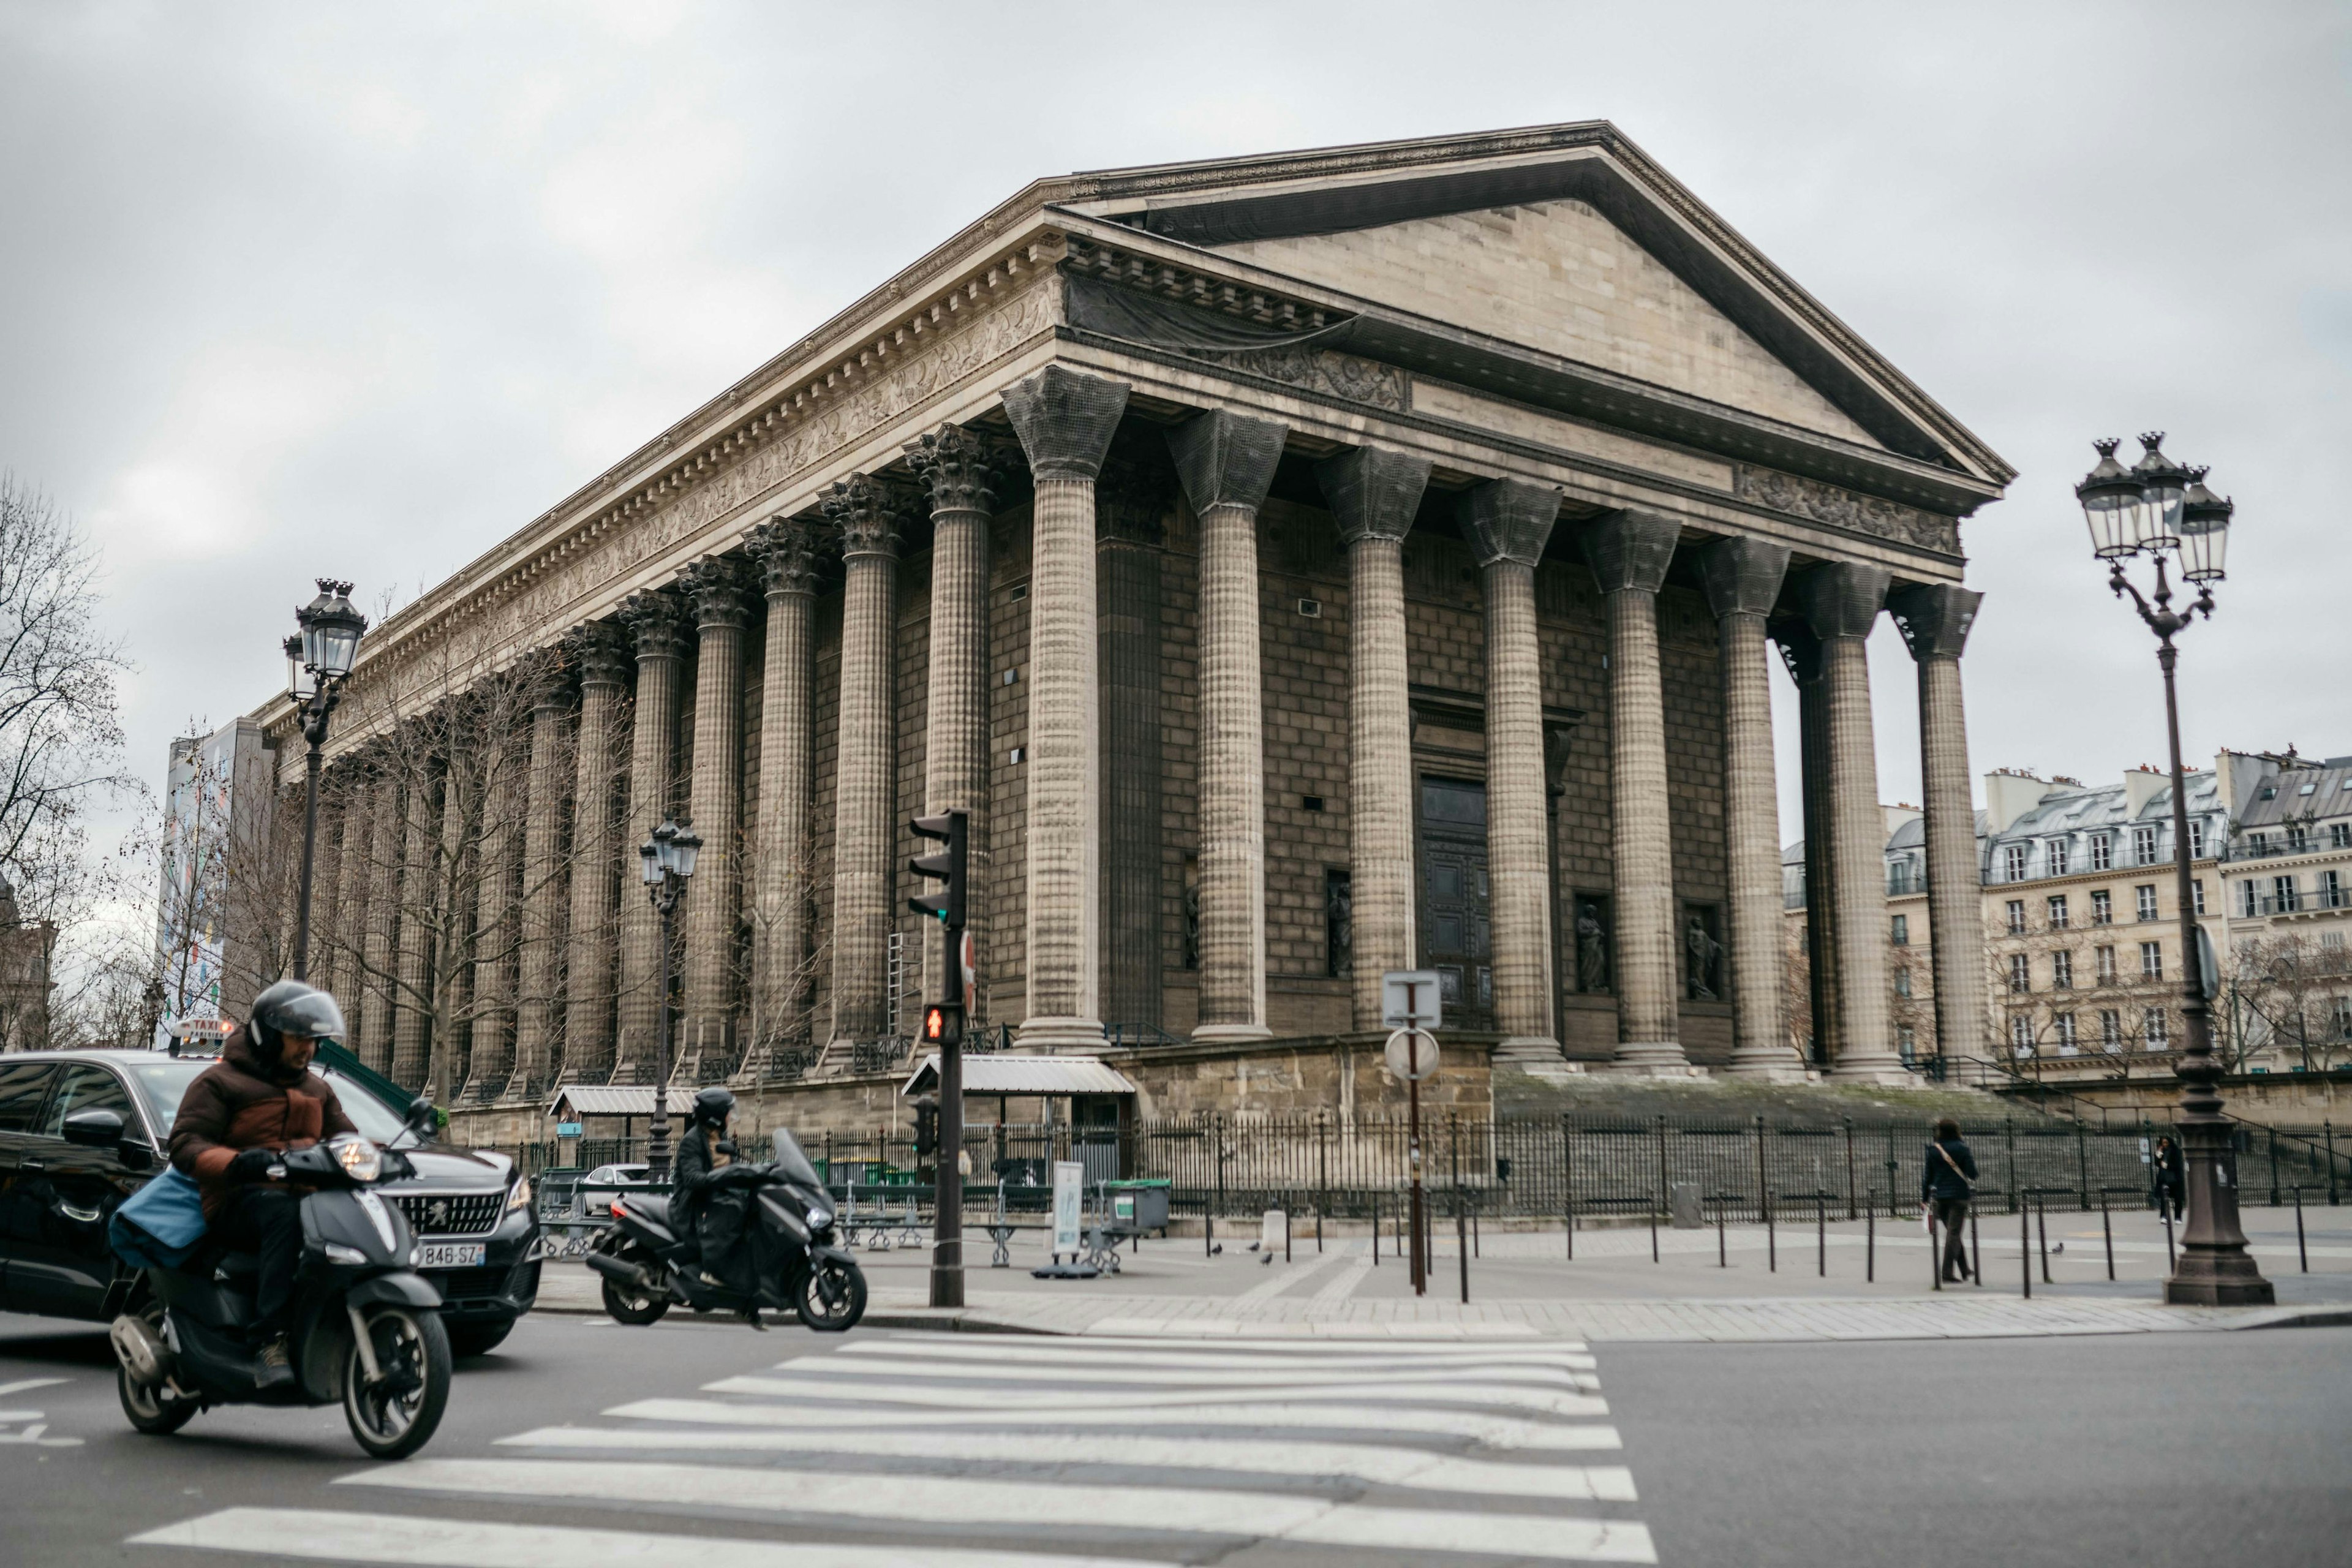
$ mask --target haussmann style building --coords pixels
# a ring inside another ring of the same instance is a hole
[[[393,1076],[483,1106],[542,1102],[556,1084],[645,1083],[656,1056],[657,925],[636,881],[637,846],[665,816],[688,816],[707,843],[679,921],[677,1073],[818,1088],[902,1080],[929,945],[905,908],[909,816],[955,806],[973,814],[975,1029],[1024,1053],[1105,1055],[1160,1109],[1343,1106],[1398,1093],[1380,1070],[1380,975],[1425,966],[1444,979],[1451,1083],[1484,1094],[1487,1062],[1529,1072],[1801,1073],[1782,1017],[1779,798],[1802,792],[1830,1074],[1865,1080],[1902,1075],[1887,1004],[1886,888],[1864,637],[1892,614],[1915,656],[1925,747],[1924,846],[1941,1038],[1983,1038],[1986,1002],[1960,658],[1979,596],[1965,587],[1961,523],[2012,477],[2001,459],[1608,123],[1589,123],[1072,175],[1032,184],[372,631],[331,758],[314,969],[355,1000],[357,1049]],[[385,763],[404,710],[467,700],[447,661],[462,647],[467,670],[535,672],[529,709],[430,766]],[[1776,779],[1767,688],[1770,659],[1786,658],[1802,691],[1803,776]],[[257,714],[295,787],[302,752],[282,699]],[[473,817],[456,784],[493,752],[512,762]]]

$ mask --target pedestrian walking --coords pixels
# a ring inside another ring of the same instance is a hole
[[[1978,1168],[1955,1121],[1946,1118],[1936,1122],[1934,1138],[1927,1145],[1923,1165],[1921,1200],[1923,1207],[1943,1229],[1945,1240],[1939,1266],[1940,1279],[1949,1284],[1971,1278],[1971,1267],[1963,1236]]]
[[[2185,1162],[2181,1152],[2172,1136],[2158,1137],[2155,1147],[2151,1168],[2155,1205],[2161,1218],[2169,1208],[2170,1215],[2176,1222],[2185,1218]]]

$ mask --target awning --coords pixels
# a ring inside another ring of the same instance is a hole
[[[1099,1059],[1088,1057],[1014,1056],[990,1053],[964,1055],[961,1064],[964,1093],[1059,1097],[1072,1095],[1135,1094],[1136,1086]],[[902,1097],[937,1088],[939,1057],[927,1057],[901,1089]]]
[[[559,1088],[551,1103],[549,1114],[561,1117],[567,1105],[572,1116],[614,1116],[650,1117],[654,1112],[655,1086],[623,1086],[567,1085]],[[668,1110],[680,1116],[690,1108],[694,1093],[673,1087],[668,1093]]]

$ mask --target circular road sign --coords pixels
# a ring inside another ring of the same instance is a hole
[[[1425,1030],[1401,1028],[1391,1034],[1386,1044],[1385,1059],[1388,1069],[1399,1079],[1410,1081],[1426,1079],[1435,1071],[1439,1064],[1438,1047],[1433,1036]]]

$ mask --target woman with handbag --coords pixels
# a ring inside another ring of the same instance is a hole
[[[1943,1282],[1953,1283],[1973,1277],[1963,1235],[1978,1168],[1955,1121],[1944,1118],[1936,1123],[1934,1138],[1927,1144],[1923,1167],[1921,1202],[1932,1223],[1943,1226],[1945,1240],[1938,1268]]]

